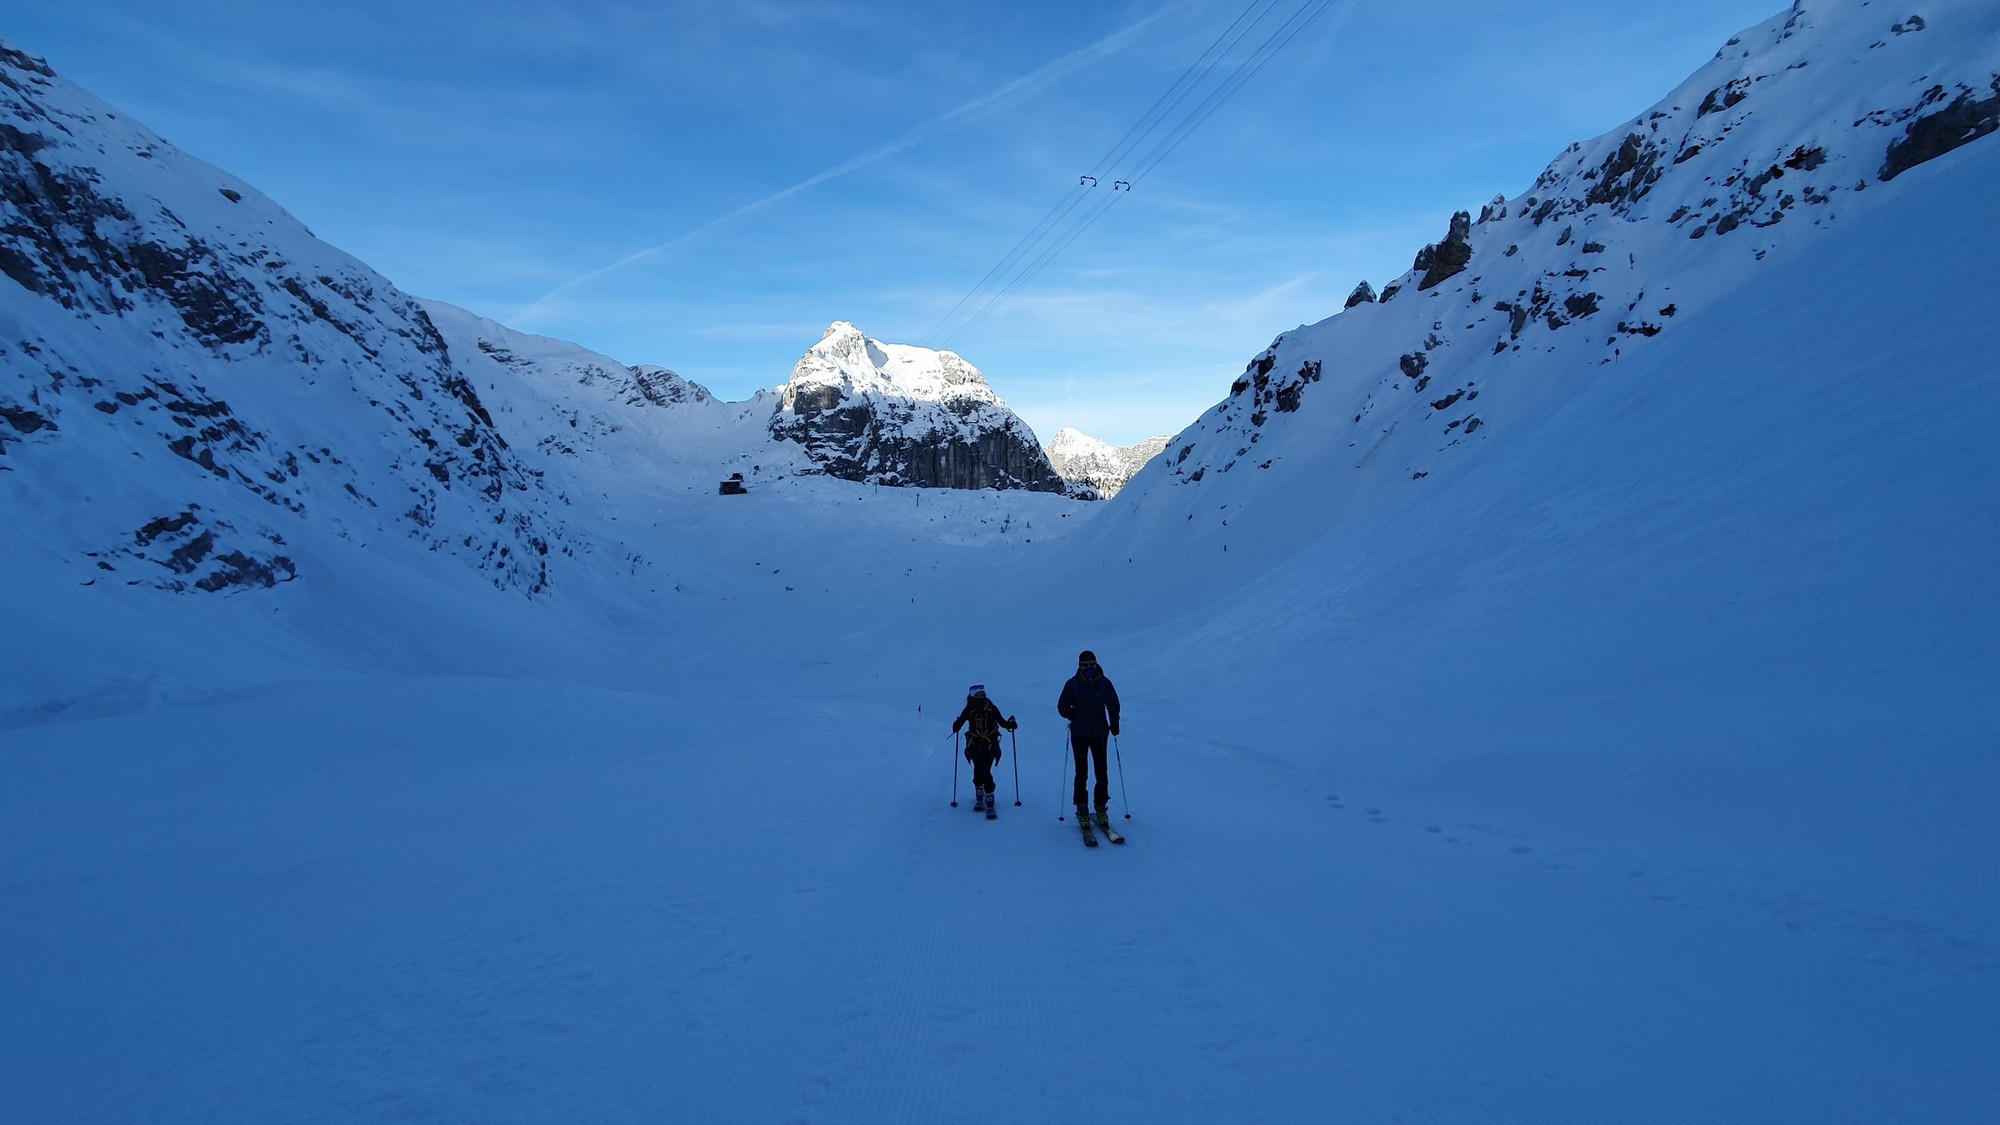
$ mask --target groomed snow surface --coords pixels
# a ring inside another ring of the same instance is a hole
[[[1983,142],[1904,175],[1898,207],[1867,210],[1614,365],[1549,373],[1563,398],[1425,479],[1339,501],[1352,472],[1277,484],[1178,484],[1151,470],[1103,506],[1027,494],[915,492],[788,476],[719,498],[711,482],[626,480],[620,531],[648,564],[531,600],[441,562],[363,551],[271,590],[203,598],[100,583],[22,550],[0,560],[19,678],[0,700],[0,1121],[682,1121],[1989,1122],[2000,1118],[1996,545],[2000,545],[1991,192],[2000,161]],[[1069,823],[1057,693],[1081,647],[1097,651],[1126,702],[1114,812],[1131,843],[1085,851]],[[947,726],[973,681],[1022,721],[994,823],[975,815]]]

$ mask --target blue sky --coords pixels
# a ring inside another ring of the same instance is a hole
[[[779,383],[831,320],[849,320],[880,340],[938,345],[931,331],[1226,30],[1251,0],[959,3],[873,2],[334,2],[311,9],[244,0],[95,0],[13,12],[0,33],[191,152],[261,187],[327,240],[373,265],[404,289],[630,361],[666,364],[733,400]],[[1244,363],[1279,333],[1334,313],[1357,280],[1396,276],[1457,210],[1521,191],[1567,144],[1603,133],[1663,97],[1735,32],[1784,10],[1780,0],[1330,2],[1320,15],[1015,295],[952,343],[1046,440],[1067,424],[1119,443],[1178,430],[1223,396]],[[1208,80],[1215,83],[1301,0],[1269,0],[1273,13]]]

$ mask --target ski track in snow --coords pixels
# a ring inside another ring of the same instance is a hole
[[[367,681],[297,687],[182,712],[135,776],[109,748],[157,732],[157,715],[61,724],[29,731],[38,807],[5,809],[31,846],[8,865],[45,874],[8,892],[33,908],[6,929],[9,964],[63,970],[14,980],[45,1018],[36,1036],[9,1022],[9,1056],[31,1062],[56,1118],[90,1120],[142,1105],[154,1119],[470,1116],[530,1121],[582,1104],[624,1117],[670,1102],[695,1115],[750,1120],[1014,1120],[1123,1112],[1151,1119],[1290,1118],[1555,1121],[1877,1117],[1889,1066],[1900,1098],[1920,1097],[1925,1067],[1965,1088],[1947,1053],[1926,1060],[1906,1030],[1846,1022],[1839,1013],[1922,1003],[1978,1027],[1992,969],[1878,960],[1847,926],[1791,928],[1691,877],[1673,900],[1584,849],[1553,860],[1524,836],[1476,823],[1429,830],[1388,801],[1361,803],[1308,786],[1298,767],[1249,766],[1179,738],[1126,735],[1120,751],[1142,794],[1124,846],[1084,850],[1050,798],[1063,774],[1050,719],[1029,720],[1019,808],[1003,761],[1003,816],[993,822],[942,799],[950,745],[909,719],[846,748],[798,741],[803,718],[862,729],[870,704],[819,694],[839,681],[832,673],[745,725],[713,717],[726,688],[691,702],[506,681]],[[1824,1025],[1809,1054],[1770,1051],[1816,1009]],[[81,978],[98,982],[89,1003],[64,1005],[34,989]],[[301,722],[320,733],[272,752],[270,729]]]

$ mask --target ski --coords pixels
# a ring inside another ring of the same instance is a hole
[[[1097,830],[1107,837],[1115,845],[1122,845],[1126,843],[1125,838],[1111,827],[1107,815],[1099,814],[1096,823]]]

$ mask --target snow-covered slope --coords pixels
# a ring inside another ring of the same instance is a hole
[[[1026,424],[999,399],[977,369],[956,354],[870,340],[851,324],[836,321],[801,359],[780,392],[780,404],[770,423],[772,435],[803,446],[830,474],[848,480],[968,489],[992,488],[1058,492],[1064,488]]]
[[[767,423],[778,396],[768,391],[736,404],[718,400],[704,387],[660,366],[623,364],[575,344],[518,331],[439,301],[422,303],[449,348],[456,371],[490,398],[496,425],[512,445],[539,453],[536,465],[577,492],[605,486],[608,480],[636,481],[651,486],[713,485],[731,470],[749,474],[794,472],[811,467],[798,449],[769,437]]]
[[[1975,1],[1928,4],[1921,16],[1858,0],[1803,2],[1743,34],[1656,106],[1558,158],[1526,192],[1453,217],[1446,239],[1421,251],[1411,271],[1323,322],[1289,331],[1249,364],[1226,398],[1180,435],[1134,488],[1152,517],[1169,523],[1305,488],[1329,514],[1375,503],[1413,503],[1445,473],[1479,470],[1473,451],[1510,440],[1525,420],[1556,412],[1597,383],[1628,384],[1635,359],[1661,348],[1710,306],[1735,302],[1789,255],[1841,233],[1850,218],[1879,203],[1911,166],[1992,132],[2000,107],[2000,7]],[[1779,369],[1760,377],[1795,379],[1801,399],[1822,393],[1810,373]],[[1648,421],[1636,412],[1613,423],[1638,440]],[[1296,528],[1297,535],[1315,535],[1330,524],[1324,518]]]
[[[12,537],[79,581],[135,582],[195,593],[267,586],[343,566],[344,542],[417,560],[433,554],[457,559],[505,587],[541,592],[554,581],[549,559],[573,546],[541,482],[502,437],[477,393],[451,366],[444,345],[421,307],[363,264],[324,244],[253,187],[182,153],[20,52],[0,44],[0,439]]]
[[[1867,4],[1805,4],[1750,31],[1655,110],[1560,159],[1531,192],[1465,226],[1465,270],[1428,287],[1414,269],[1389,298],[1288,333],[1069,547],[1092,564],[1068,579],[1066,612],[1105,631],[1149,623],[1126,644],[1158,681],[1201,667],[1213,697],[1238,701],[1249,736],[1215,735],[1230,751],[1325,778],[1332,792],[1478,810],[1493,823],[1535,823],[1588,847],[1679,848],[1711,893],[1736,893],[1783,918],[1787,893],[1848,915],[1787,922],[1970,934],[1999,907],[1979,873],[1996,842],[1986,827],[1962,837],[1966,788],[1992,784],[2000,605],[1985,576],[2000,560],[2000,452],[1980,421],[2000,407],[2000,322],[1988,314],[2000,229],[1989,213],[2000,143],[1978,126],[1946,130],[1964,143],[1883,178],[1892,156],[1954,106],[1988,105],[2000,58],[2000,7],[1973,3],[1926,5],[1920,22]],[[1956,954],[1907,946],[1883,956],[1991,988],[1994,946],[1981,938]],[[1206,699],[1163,719],[1197,724]]]
[[[1107,499],[1116,495],[1139,469],[1160,453],[1173,438],[1169,435],[1160,435],[1146,439],[1133,446],[1116,446],[1068,427],[1058,431],[1045,450],[1052,467],[1066,480],[1088,486]]]

